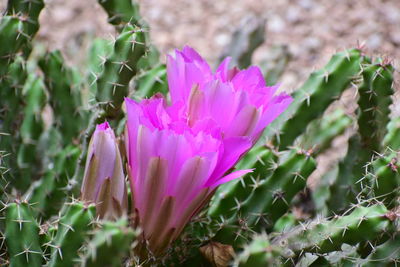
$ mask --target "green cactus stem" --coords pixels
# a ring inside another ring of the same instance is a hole
[[[51,247],[51,257],[48,266],[51,267],[66,267],[73,266],[79,262],[78,250],[83,244],[86,237],[93,226],[92,224],[95,218],[95,205],[88,205],[78,202],[69,204],[65,213],[59,220],[57,233],[54,239],[47,245]]]
[[[275,135],[274,143],[282,150],[293,144],[294,140],[305,131],[307,125],[313,120],[319,117],[332,102],[340,96],[343,91],[347,88],[360,71],[360,65],[363,59],[360,51],[356,49],[341,52],[334,55],[325,67],[317,71],[313,72],[303,86],[296,90],[293,94],[294,101],[285,112],[284,112],[267,128],[263,135],[270,139]]]
[[[62,150],[52,159],[55,161],[50,163],[42,178],[34,183],[27,192],[26,195],[32,203],[37,203],[34,209],[35,214],[40,214],[46,219],[53,215],[56,215],[64,203],[67,197],[71,195],[71,191],[76,188],[77,182],[72,179],[78,158],[81,152],[80,149],[74,146],[68,146]]]
[[[24,201],[16,200],[15,202],[7,205],[6,210],[6,222],[5,237],[8,249],[10,266],[20,267],[21,266],[42,266],[43,256],[39,241],[39,227],[32,213],[30,204]]]
[[[296,194],[305,189],[307,177],[316,169],[316,163],[307,153],[294,149],[283,153],[277,166],[273,173],[265,180],[256,183],[252,188],[252,192],[247,199],[242,202],[237,204],[236,213],[230,218],[222,221],[219,232],[216,234],[215,239],[223,243],[228,243],[234,240],[233,244],[238,245],[244,241],[246,236],[253,231],[269,228],[270,229],[280,217],[286,213],[290,207],[290,203]]]
[[[281,265],[280,258],[280,248],[271,244],[270,240],[266,234],[263,234],[254,236],[252,240],[243,248],[243,250],[235,259],[233,266],[248,267],[276,266]]]
[[[132,94],[132,97],[136,99],[150,98],[152,96],[157,93],[162,93],[163,95],[167,95],[168,91],[167,79],[166,72],[166,65],[159,65],[145,72],[141,75],[135,80],[135,90]]]
[[[391,220],[388,215],[388,211],[384,205],[378,204],[367,207],[357,206],[349,214],[341,216],[335,216],[330,220],[318,218],[314,221],[308,222],[298,227],[275,238],[271,243],[282,248],[284,255],[295,255],[300,252],[309,252],[326,253],[339,250],[343,243],[354,245],[364,240],[374,240],[383,235],[389,228],[391,224]]]
[[[240,169],[254,169],[253,172],[240,179],[232,181],[219,187],[210,203],[210,207],[207,215],[216,220],[220,219],[220,216],[229,217],[237,214],[236,206],[241,202],[247,199],[254,189],[254,185],[263,181],[271,174],[276,163],[276,156],[273,151],[265,147],[258,147],[248,152],[235,168]]]
[[[63,136],[63,140],[64,144],[69,144],[78,139],[83,127],[87,120],[87,116],[82,109],[82,98],[80,88],[81,79],[76,71],[66,66],[60,51],[55,51],[48,54],[39,61],[39,65],[43,72],[45,77],[45,82],[49,92],[50,98],[49,102],[54,112],[55,118],[55,126],[59,129]]]
[[[363,147],[367,147],[373,151],[382,151],[381,143],[387,131],[387,125],[390,119],[389,118],[390,111],[389,106],[391,105],[392,101],[391,97],[393,93],[393,66],[384,63],[366,64],[362,69],[363,83],[359,86],[358,91],[360,96],[358,102],[359,109],[358,122],[359,130]],[[370,160],[370,154],[365,156],[366,160]]]
[[[313,121],[308,125],[305,133],[298,137],[295,141],[295,145],[305,150],[312,150],[314,155],[323,153],[326,149],[330,147],[333,140],[338,136],[342,135],[347,128],[351,125],[353,121],[351,117],[345,113],[345,111],[341,109],[337,109],[331,113],[327,114],[320,118]]]
[[[8,0],[6,14],[11,16],[16,14],[20,18],[24,25],[24,32],[31,40],[36,33],[39,29],[39,22],[38,20],[40,13],[44,7],[44,0]],[[30,53],[29,49],[25,52]]]
[[[252,56],[254,52],[259,46],[263,44],[265,40],[265,36],[266,20],[262,18],[254,16],[249,16],[244,18],[233,34],[230,41],[219,58],[221,62],[227,57],[232,57],[232,65],[237,66],[241,69],[248,68],[251,64],[252,60]]]
[[[126,219],[123,218],[116,222],[104,222],[100,229],[95,231],[93,237],[89,242],[87,246],[88,249],[83,258],[83,262],[82,266],[88,267],[103,266],[121,266],[124,259],[129,253],[131,249],[131,245],[138,233],[136,231],[129,227]]]
[[[388,153],[388,155],[377,156],[379,157],[371,163],[373,170],[370,174],[370,186],[373,192],[373,196],[381,201],[389,208],[394,208],[395,205],[398,204],[399,191],[400,187],[400,182],[399,165],[397,156],[393,153]]]
[[[400,117],[394,117],[387,125],[387,133],[384,138],[382,146],[384,149],[387,148],[394,150],[399,150],[400,148],[400,137],[399,139],[400,133]]]

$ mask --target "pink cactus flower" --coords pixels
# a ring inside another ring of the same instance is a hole
[[[219,185],[241,176],[252,170],[231,171],[242,155],[252,147],[266,126],[271,122],[289,105],[291,98],[283,94],[274,97],[276,87],[265,87],[265,82],[258,68],[252,67],[247,70],[228,69],[229,59],[224,61],[214,75],[206,62],[191,48],[185,47],[182,52],[176,51],[176,58],[169,56],[167,68],[172,104],[168,105],[163,97],[158,95],[138,103],[130,99],[125,99],[127,114],[127,125],[125,138],[129,173],[133,201],[132,205],[137,216],[137,224],[143,229],[143,237],[154,254],[162,253],[169,244],[177,238],[189,220],[205,205]]]
[[[220,127],[224,137],[241,136],[248,136],[253,143],[258,140],[265,127],[281,114],[291,102],[292,98],[285,94],[275,95],[278,86],[267,87],[259,67],[253,66],[241,71],[236,68],[228,69],[230,58],[226,58],[213,74],[209,66],[195,50],[185,45],[182,51],[176,50],[174,56],[169,55],[167,59],[167,65],[168,81],[172,104],[184,103],[189,124],[194,124],[195,121],[203,121],[212,120]]]
[[[144,100],[139,104],[129,99],[125,99],[128,117],[126,139],[126,146],[133,199],[133,206],[138,219],[138,223],[143,231],[144,239],[148,241],[150,250],[156,254],[161,253],[172,241],[176,239],[187,223],[212,195],[213,191],[218,185],[246,174],[250,170],[243,170],[224,175],[237,162],[239,158],[251,145],[247,140],[239,138],[231,139],[225,142],[212,136],[207,129],[199,129],[193,130],[186,124],[174,119],[180,111],[166,106],[163,98],[154,97],[148,100]],[[237,145],[232,144],[237,140]]]
[[[127,197],[125,179],[121,157],[114,133],[107,122],[97,126],[95,131],[91,139],[89,146],[85,170],[81,191],[81,198],[85,201],[96,203],[96,209],[97,215],[101,218],[116,219],[127,211]]]

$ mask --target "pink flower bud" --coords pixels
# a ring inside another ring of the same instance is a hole
[[[91,139],[89,146],[84,176],[81,191],[81,198],[85,201],[96,203],[96,207],[97,213],[100,218],[114,219],[121,216],[127,211],[127,197],[124,172],[121,157],[116,139],[114,133],[107,122],[97,126],[95,131]]]

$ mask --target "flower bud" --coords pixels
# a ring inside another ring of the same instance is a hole
[[[126,212],[127,208],[127,197],[125,179],[121,157],[116,139],[113,131],[107,122],[97,126],[89,144],[85,170],[81,191],[81,198],[85,201],[92,202],[96,204],[97,215],[101,218],[112,219],[116,219]]]

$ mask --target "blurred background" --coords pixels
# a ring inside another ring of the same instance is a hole
[[[356,46],[364,45],[368,52],[374,53],[394,59],[400,58],[400,1],[396,0],[283,0],[199,0],[195,1],[185,0],[139,0],[141,12],[151,29],[151,38],[160,50],[164,59],[166,53],[187,44],[198,50],[204,57],[215,65],[225,47],[230,43],[233,32],[244,23],[248,17],[254,16],[265,19],[266,27],[264,35],[265,43],[258,48],[253,57],[253,63],[258,64],[266,57],[271,56],[273,47],[283,45],[290,59],[283,75],[279,80],[285,90],[289,91],[299,85],[315,67],[321,67],[335,51]],[[61,49],[70,62],[79,63],[86,51],[86,45],[94,36],[109,37],[114,36],[113,27],[107,23],[107,16],[95,0],[47,0],[45,9],[41,15],[41,27],[37,39],[44,42],[49,49]],[[0,0],[0,8],[5,9],[6,0]]]

